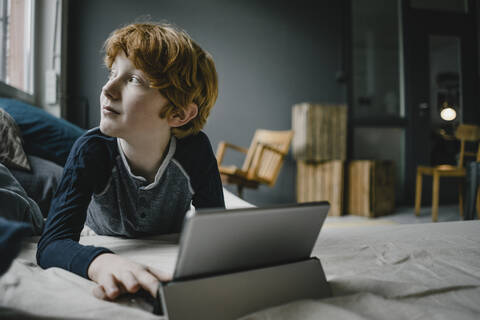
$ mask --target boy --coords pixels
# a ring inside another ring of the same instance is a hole
[[[42,268],[61,267],[97,282],[99,286],[94,291],[96,296],[105,299],[114,299],[122,293],[133,293],[143,288],[155,296],[159,280],[168,280],[170,276],[158,270],[137,264],[114,254],[108,249],[78,244],[81,231],[85,223],[98,234],[130,237],[179,232],[186,212],[192,203],[196,208],[224,207],[222,187],[214,154],[207,136],[201,130],[218,95],[217,78],[214,64],[210,55],[204,51],[184,32],[167,25],[145,23],[128,25],[113,32],[105,43],[105,62],[110,71],[109,77],[100,94],[101,116],[100,126],[89,131],[77,140],[65,165],[63,177],[51,206],[43,234],[38,244],[37,261]]]

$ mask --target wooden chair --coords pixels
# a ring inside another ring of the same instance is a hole
[[[418,217],[420,213],[422,184],[422,179],[423,175],[428,175],[433,176],[432,205],[432,221],[436,222],[438,218],[439,186],[441,177],[456,177],[463,178],[459,185],[459,205],[461,217],[463,215],[463,185],[466,172],[464,165],[465,156],[475,157],[478,162],[480,159],[480,144],[477,148],[477,152],[469,152],[465,151],[466,142],[477,142],[480,138],[480,127],[474,125],[460,124],[455,133],[455,137],[460,141],[460,153],[457,167],[455,166],[446,164],[438,165],[433,167],[425,166],[417,166],[416,184],[415,213]]]
[[[265,184],[271,187],[274,186],[283,163],[284,157],[287,155],[293,135],[293,131],[272,131],[258,129],[255,133],[249,149],[246,149],[224,141],[220,142],[217,149],[216,156],[223,184],[236,184],[238,195],[243,198],[243,188],[258,188],[259,184]],[[223,166],[222,163],[227,147],[246,154],[245,160],[241,169],[235,166]]]

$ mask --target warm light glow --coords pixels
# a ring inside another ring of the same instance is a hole
[[[450,107],[445,107],[447,108],[442,109],[440,113],[441,118],[446,121],[451,121],[455,119],[456,117],[456,112],[454,108]]]

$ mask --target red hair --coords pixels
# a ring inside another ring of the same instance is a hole
[[[199,107],[197,116],[181,127],[171,129],[172,133],[179,138],[198,133],[204,126],[218,95],[218,78],[212,57],[190,38],[187,33],[168,24],[140,23],[128,25],[122,28],[115,30],[105,42],[105,63],[109,70],[121,49],[136,67],[144,72],[149,79],[151,87],[158,89],[162,95],[166,97],[170,103],[163,109],[160,116],[164,118],[176,112],[182,112],[185,107],[194,102]]]

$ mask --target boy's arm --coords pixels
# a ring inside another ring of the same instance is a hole
[[[106,182],[111,171],[109,167],[109,153],[105,144],[82,136],[74,145],[65,166],[63,176],[52,203],[42,236],[38,244],[37,255],[37,262],[42,268],[60,267],[87,278],[88,267],[92,260],[100,254],[111,251],[105,248],[80,245],[78,241],[86,219],[86,213],[92,194],[97,186],[105,186]]]
[[[105,188],[112,169],[112,157],[104,143],[86,143],[80,138],[74,146],[65,167],[63,177],[52,204],[43,234],[38,245],[37,256],[37,262],[42,268],[55,267],[60,267],[92,280],[98,284],[94,291],[95,296],[104,299],[114,299],[119,295],[126,292],[134,293],[142,287],[155,297],[159,279],[166,282],[172,278],[170,274],[139,264],[117,255],[105,248],[80,245],[78,241],[86,219],[86,212],[93,192],[98,193]]]
[[[196,154],[195,161],[192,167],[193,177],[193,186],[195,193],[192,200],[192,203],[195,208],[225,208],[223,192],[223,188],[218,168],[217,162],[208,137],[201,131],[198,135],[198,140],[194,149]]]
[[[205,171],[200,183],[197,184],[197,187],[194,187],[195,194],[194,194],[192,203],[195,208],[225,208],[225,205],[223,193],[223,188],[217,164],[215,159],[213,166],[212,164],[210,169]]]

